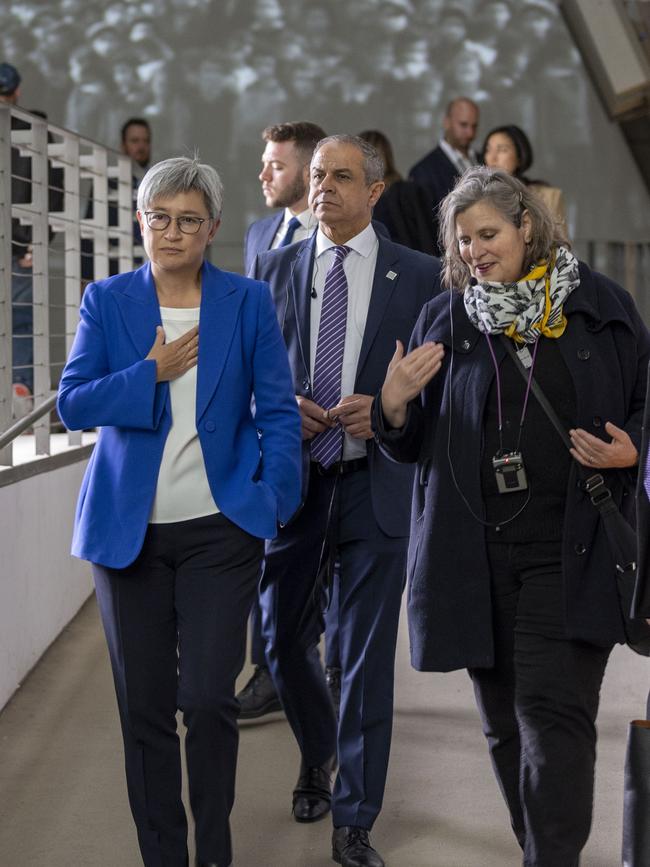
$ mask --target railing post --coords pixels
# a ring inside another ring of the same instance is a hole
[[[12,269],[11,220],[11,114],[9,105],[0,104],[0,431],[5,430],[12,424],[12,346],[11,273]],[[12,466],[12,444],[9,444],[0,451],[0,465]]]
[[[32,226],[33,268],[33,346],[34,398],[35,404],[42,402],[50,396],[52,389],[50,363],[49,245],[49,187],[47,122],[39,117],[34,116],[31,123],[32,155],[31,163],[32,173],[32,206],[34,213]],[[48,413],[34,425],[36,455],[46,455],[50,453],[50,417]]]

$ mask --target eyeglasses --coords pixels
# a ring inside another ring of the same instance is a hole
[[[172,218],[169,214],[147,210],[144,214],[148,227],[155,231],[163,231],[168,228],[172,220],[175,220],[179,230],[185,234],[197,234],[206,219],[187,215]]]

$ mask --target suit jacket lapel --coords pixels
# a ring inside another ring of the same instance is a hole
[[[270,249],[276,234],[284,218],[284,210],[281,210],[274,218],[267,223],[264,233],[258,248],[258,252],[266,251]]]
[[[356,374],[357,381],[363,368],[379,328],[386,314],[387,308],[400,277],[399,254],[394,244],[379,237],[379,245],[372,290],[368,312]]]
[[[289,280],[290,304],[295,309],[296,315],[295,328],[299,331],[301,344],[304,350],[307,369],[306,374],[309,379],[311,366],[310,353],[311,290],[316,243],[316,233],[311,238],[302,245],[291,264],[291,271]]]
[[[229,351],[243,299],[242,293],[238,293],[226,275],[214,266],[204,262],[202,270],[202,288],[199,330],[199,348],[197,378],[196,415],[197,424],[205,411],[219,383]]]
[[[156,334],[156,327],[161,324],[160,310],[151,271],[150,263],[147,263],[133,273],[130,280],[126,285],[115,292],[115,298],[123,319],[125,328],[137,350],[140,357],[145,358],[148,354],[154,342]]]

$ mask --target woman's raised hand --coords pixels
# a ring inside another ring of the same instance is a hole
[[[165,342],[165,333],[162,326],[157,326],[155,341],[146,359],[156,361],[157,369],[156,382],[173,380],[179,377],[192,367],[196,365],[198,357],[198,324],[180,337],[168,343]]]
[[[393,428],[401,428],[406,420],[406,410],[408,402],[418,395],[421,391],[440,369],[444,355],[444,350],[442,344],[427,342],[405,355],[401,341],[397,340],[395,352],[389,365],[381,393],[383,415]]]

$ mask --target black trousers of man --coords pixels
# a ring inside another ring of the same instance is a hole
[[[560,541],[515,544],[489,543],[488,552],[492,578],[495,664],[493,669],[475,669],[470,672],[497,779],[509,809],[514,832],[523,850],[525,867],[576,867],[591,828],[596,747],[596,719],[601,685],[610,650],[565,637],[564,597]]]
[[[232,860],[229,818],[234,799],[238,735],[235,681],[244,663],[247,619],[259,577],[264,544],[218,514],[181,522],[149,525],[139,557],[124,570],[93,565],[97,596],[110,654],[122,728],[129,799],[145,867],[188,867],[187,822],[181,798],[181,756],[176,724],[176,709],[181,708],[187,731],[185,742],[190,800],[195,821],[197,857],[202,861],[228,867]]]

